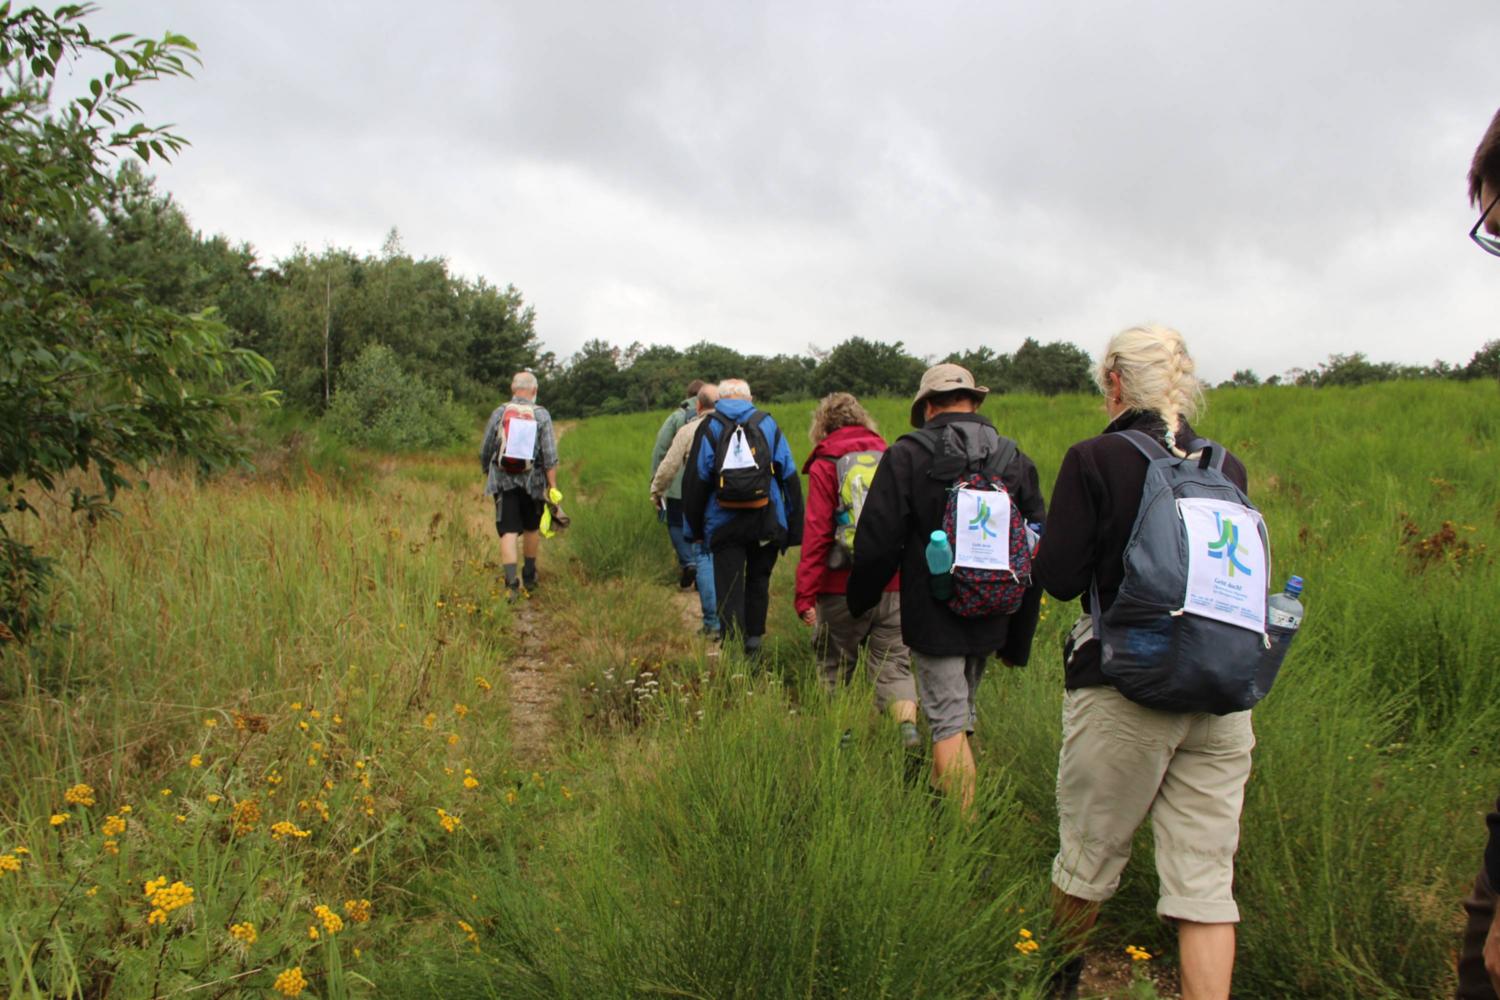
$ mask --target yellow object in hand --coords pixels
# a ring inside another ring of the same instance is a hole
[[[560,504],[563,499],[563,495],[560,490],[555,487],[549,488],[548,497],[548,501],[553,504]]]

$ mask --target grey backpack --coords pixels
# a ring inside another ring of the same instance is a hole
[[[1178,457],[1140,431],[1123,431],[1123,435],[1149,462],[1139,510],[1124,552],[1124,579],[1112,606],[1101,615],[1097,581],[1091,589],[1091,608],[1103,674],[1123,695],[1144,706],[1167,711],[1225,714],[1250,708],[1268,693],[1285,654],[1285,645],[1268,641],[1264,617],[1270,572],[1269,541],[1263,522],[1245,494],[1222,473],[1226,453],[1220,445],[1202,438],[1192,443],[1189,457]],[[1223,517],[1223,534],[1215,543],[1191,532],[1186,518],[1193,513],[1193,500],[1215,501],[1222,511],[1243,510],[1244,517]],[[1204,590],[1205,567],[1226,577],[1215,581],[1233,600],[1215,607],[1212,592]],[[1198,558],[1199,573],[1190,579],[1190,562]],[[1258,603],[1259,621],[1247,616]],[[1238,608],[1239,624],[1227,621]],[[1190,542],[1204,551],[1190,554]]]

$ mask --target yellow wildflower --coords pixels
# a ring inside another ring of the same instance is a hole
[[[287,821],[280,821],[272,825],[271,830],[273,839],[279,840],[285,837],[305,838],[310,836],[310,831],[298,828],[294,823]]]
[[[113,856],[119,854],[118,842],[113,839],[107,839],[102,842],[102,847],[105,852]]]
[[[423,727],[430,730],[434,728],[437,718],[436,714],[429,712],[424,717],[422,721]]]
[[[194,889],[179,880],[168,886],[165,875],[145,882],[144,894],[152,908],[148,916],[148,925],[164,924],[168,915],[175,910],[188,905],[194,901]]]
[[[436,811],[440,824],[446,832],[452,833],[462,826],[462,821],[460,817],[447,813],[443,808],[437,808]]]
[[[457,924],[470,943],[478,943],[477,933],[471,924],[461,919],[457,919]]]
[[[514,789],[511,789],[506,791],[505,800],[508,805],[514,805],[517,801],[517,795]]]
[[[346,915],[355,923],[364,923],[370,920],[372,912],[372,904],[369,899],[351,900],[346,900],[343,907]]]
[[[303,704],[299,701],[295,701],[289,704],[289,708],[294,711],[299,711],[303,709]]]
[[[1014,946],[1017,951],[1024,955],[1029,955],[1039,950],[1040,944],[1034,940],[1032,932],[1025,928],[1021,928],[1018,932],[1019,939],[1015,942]]]
[[[284,996],[289,997],[299,996],[308,985],[299,966],[284,970],[279,974],[273,984],[273,988]]]
[[[319,939],[320,935],[316,925],[308,925],[307,934],[309,940],[315,941]]]
[[[100,889],[100,888],[97,884],[92,886],[85,892],[85,896],[91,898],[97,895]]]
[[[253,799],[238,800],[234,805],[232,814],[233,832],[237,835],[245,835],[252,831],[261,819],[261,812],[257,800]]]
[[[456,732],[450,732],[445,740],[449,746],[455,746],[459,743],[460,737]]]
[[[477,688],[482,691],[489,691],[493,688],[491,684],[484,676],[478,676],[475,680]]]
[[[479,781],[470,774],[463,779],[463,785],[466,789],[473,790],[479,786]]]
[[[190,757],[189,764],[190,768],[200,768],[203,764],[203,760],[200,754],[195,753]]]
[[[51,815],[49,821],[50,825],[57,827],[63,825],[70,817],[70,813],[56,813]]]
[[[314,709],[309,709],[308,713],[311,718],[316,720],[321,718],[322,714],[320,710]]]
[[[214,718],[205,718],[203,724],[207,728],[215,728],[218,724],[218,720]]]
[[[322,924],[324,930],[330,935],[340,932],[344,926],[342,918],[327,905],[320,904],[315,907],[314,912]]]
[[[31,853],[25,846],[18,846],[12,849],[12,853],[21,856],[27,855]]]
[[[231,937],[247,946],[254,944],[258,938],[258,933],[253,923],[246,921],[229,926],[229,933]]]
[[[95,805],[94,789],[87,784],[79,783],[67,789],[64,794],[65,803],[87,807]]]
[[[132,806],[128,804],[123,804],[117,811],[122,815],[128,814],[132,812]]]
[[[206,796],[206,801],[212,804],[216,804],[222,800],[222,796],[216,793],[212,793]]]
[[[186,822],[187,818],[184,814],[176,814],[174,818],[178,824],[182,824]]]
[[[1134,945],[1128,945],[1125,950],[1133,962],[1148,961],[1153,957],[1149,951]]]
[[[127,827],[127,821],[115,814],[112,814],[107,816],[101,828],[102,834],[107,837],[115,837],[124,832]]]
[[[465,718],[469,711],[468,707],[462,703],[454,703],[453,710],[456,716],[461,719]]]
[[[168,788],[162,788],[159,794],[163,797],[170,797],[173,793],[172,789]]]
[[[0,874],[11,872],[18,872],[21,867],[21,862],[19,857],[12,853],[0,854]]]

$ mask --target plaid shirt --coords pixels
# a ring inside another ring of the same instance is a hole
[[[523,490],[537,499],[545,500],[548,488],[545,471],[558,466],[558,453],[550,415],[546,409],[525,398],[513,397],[510,402],[497,407],[491,415],[486,426],[480,457],[482,467],[487,473],[486,495],[498,497],[502,491]],[[493,462],[497,444],[497,430],[506,406],[514,403],[532,406],[537,424],[537,445],[534,466],[529,472],[507,473],[500,470]]]

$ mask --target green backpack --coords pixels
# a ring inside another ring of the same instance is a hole
[[[836,459],[827,459],[834,462],[836,479],[838,486],[838,504],[835,509],[834,544],[830,549],[826,564],[831,569],[844,569],[852,567],[856,526],[877,467],[882,457],[882,451],[868,450],[850,452]]]

